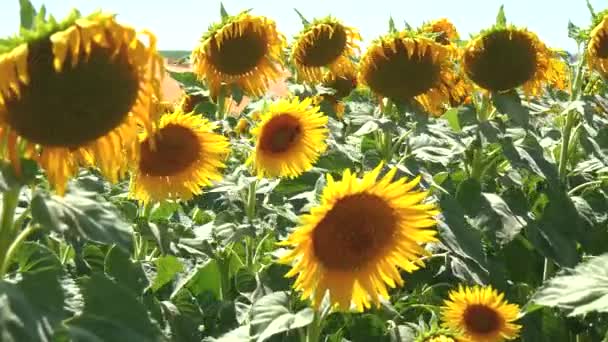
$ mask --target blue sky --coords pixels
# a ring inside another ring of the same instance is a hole
[[[549,46],[575,51],[576,45],[567,35],[567,25],[569,20],[579,25],[588,25],[590,16],[584,0],[363,0],[310,0],[298,1],[276,0],[224,0],[223,2],[229,13],[235,13],[244,9],[253,8],[255,14],[268,16],[276,21],[279,29],[290,38],[301,29],[301,22],[292,8],[296,7],[309,19],[331,14],[343,20],[345,24],[358,27],[365,41],[369,41],[386,32],[389,15],[399,24],[406,20],[411,26],[416,26],[427,20],[442,17],[451,18],[463,38],[493,24],[499,6],[504,3],[508,21],[526,27],[538,34]],[[160,49],[190,50],[195,46],[200,36],[219,16],[219,1],[211,0],[63,0],[32,0],[36,8],[45,3],[48,11],[61,18],[74,6],[86,14],[98,8],[117,14],[120,21],[140,29],[147,28],[157,35]],[[3,15],[0,21],[0,36],[15,34],[19,24],[18,0],[0,0],[0,11]],[[590,0],[597,11],[603,10],[607,2],[599,0]]]

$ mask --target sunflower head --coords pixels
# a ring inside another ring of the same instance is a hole
[[[208,103],[210,100],[210,98],[200,93],[192,93],[190,94],[184,94],[179,102],[178,108],[184,113],[189,113],[193,112],[198,105],[204,103]]]
[[[357,76],[355,71],[356,70],[352,69],[342,74],[336,74],[329,72],[326,73],[323,79],[322,83],[324,87],[333,89],[335,92],[334,96],[339,99],[342,99],[349,96],[351,92],[357,88]]]
[[[222,178],[221,170],[224,166],[224,161],[229,151],[229,143],[225,137],[213,132],[213,125],[198,115],[175,112],[161,117],[158,130],[153,134],[144,133],[140,138],[138,158],[131,181],[130,196],[144,203],[161,201],[166,199],[175,200],[179,199],[188,200],[194,196],[201,193],[203,187],[211,184],[211,182]]]
[[[416,100],[428,113],[440,115],[449,102],[449,98],[462,91],[455,82],[456,75],[452,67],[454,55],[454,50],[435,42],[429,38],[415,35],[405,32],[392,33],[375,40],[361,59],[358,78],[361,83],[366,85],[379,96],[388,98],[399,103],[406,103]]]
[[[429,193],[415,190],[421,177],[408,182],[404,178],[392,181],[397,169],[390,170],[382,179],[378,180],[383,165],[380,165],[361,179],[346,169],[341,181],[336,181],[329,175],[318,206],[312,208],[310,214],[301,217],[300,225],[281,245],[293,247],[280,261],[294,264],[287,277],[297,276],[294,287],[302,292],[302,299],[311,298],[317,308],[328,290],[333,305],[339,310],[349,310],[352,304],[357,311],[362,311],[373,303],[379,306],[381,297],[388,298],[387,287],[401,286],[404,282],[398,269],[411,272],[424,265],[418,257],[426,253],[421,244],[435,240],[434,217],[438,212],[434,204],[421,204]]]
[[[439,327],[435,321],[430,327],[426,327],[419,332],[414,342],[464,342],[459,334],[449,329],[440,327]]]
[[[551,50],[533,33],[525,29],[509,25],[507,26],[496,26],[481,33],[469,42],[463,54],[462,63],[466,74],[477,86],[492,92],[504,92],[518,87],[522,87],[526,95],[538,95],[542,90],[544,85],[549,84],[559,89],[566,88],[567,67],[555,51]]]
[[[509,304],[504,298],[504,294],[500,294],[490,286],[486,287],[464,287],[460,286],[457,290],[451,291],[442,309],[442,316],[445,326],[455,331],[461,332],[463,336],[463,341],[468,342],[484,341],[495,342],[514,339],[518,336],[521,326],[513,323],[518,318],[519,312],[519,307],[515,304]]]
[[[241,135],[245,135],[248,131],[250,125],[248,120],[245,118],[241,118],[237,123],[234,129],[237,134]]]
[[[237,86],[242,89],[245,94],[252,96],[262,96],[271,82],[282,76],[282,57],[283,49],[286,45],[285,37],[277,31],[275,22],[263,16],[254,16],[245,11],[235,16],[227,16],[220,23],[213,25],[203,37],[200,43],[192,52],[193,68],[198,77],[208,84],[212,99],[217,97],[223,85],[228,87]]]
[[[126,171],[129,156],[133,156],[136,147],[138,127],[152,128],[152,117],[156,115],[157,105],[153,99],[159,97],[163,61],[156,51],[155,37],[146,32],[139,34],[132,28],[117,23],[113,15],[98,12],[84,18],[75,10],[62,22],[51,21],[38,23],[32,30],[22,30],[19,36],[4,40],[0,44],[0,124],[5,127],[4,134],[8,136],[13,153],[20,148],[30,157],[37,160],[46,171],[50,182],[62,194],[67,181],[81,165],[95,165],[113,182]]]
[[[326,149],[326,140],[328,136],[327,122],[329,118],[319,111],[319,106],[313,106],[310,98],[301,101],[296,97],[291,100],[280,100],[271,104],[251,131],[255,144],[255,149],[246,163],[252,165],[259,177],[296,177],[312,168],[318,158]]]
[[[445,45],[449,45],[458,40],[459,39],[459,35],[454,24],[450,22],[447,18],[441,18],[436,20],[429,22],[423,24],[420,30],[423,34],[424,33],[432,35],[434,40],[438,43]]]
[[[322,19],[317,19],[310,23],[306,23],[304,29],[296,38],[291,50],[291,61],[296,68],[298,79],[311,83],[322,82],[325,70],[335,74],[342,74],[354,68],[351,58],[357,55],[359,51],[358,42],[362,39],[356,29],[344,25],[339,21],[332,17],[327,17]]]
[[[588,61],[591,69],[596,70],[603,78],[608,78],[608,15],[605,15],[593,29],[590,34],[590,39],[587,48]]]

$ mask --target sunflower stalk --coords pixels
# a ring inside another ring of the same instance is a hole
[[[570,146],[569,146],[572,136],[572,130],[575,124],[577,117],[575,109],[568,111],[562,133],[562,139],[563,139],[560,152],[559,168],[558,169],[560,179],[562,182],[566,181],[566,175]],[[570,102],[577,100],[580,96],[583,80],[583,70],[587,54],[583,53],[576,70],[575,77],[572,84],[570,96]]]
[[[2,214],[0,224],[0,268],[0,279],[5,275],[4,263],[5,264],[9,255],[9,251],[10,247],[13,243],[13,237],[15,233],[15,227],[14,222],[15,214],[21,189],[21,185],[4,192],[2,202],[3,203],[2,210]]]
[[[249,183],[246,207],[246,213],[249,223],[252,223],[256,213],[256,204],[257,206],[256,199],[257,186],[258,180],[256,179]]]
[[[306,334],[306,342],[319,342],[321,334],[323,321],[325,316],[317,309],[314,314],[313,322],[308,326]]]
[[[10,245],[5,256],[0,269],[0,277],[4,275],[8,272],[12,260],[15,254],[18,250],[21,245],[27,238],[32,233],[39,228],[39,226],[30,224],[25,229],[21,231]]]

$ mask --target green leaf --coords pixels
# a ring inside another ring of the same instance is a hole
[[[559,308],[567,311],[569,316],[573,316],[584,315],[591,312],[608,312],[608,267],[608,253],[597,257],[593,257],[572,269],[565,270],[553,278],[536,293],[530,301],[540,305]]]
[[[171,77],[180,83],[183,87],[187,88],[192,87],[204,89],[204,88],[203,84],[199,81],[196,75],[192,72],[178,72],[168,71]]]
[[[381,319],[378,315],[372,314],[364,314],[354,318],[352,325],[349,330],[350,330],[353,342],[382,341],[386,334],[386,325],[383,319]]]
[[[496,25],[500,27],[505,27],[507,23],[507,21],[504,9],[504,5],[501,5],[498,13],[496,19]]]
[[[504,114],[508,116],[514,123],[522,127],[527,128],[529,120],[529,110],[522,105],[521,100],[519,96],[515,90],[512,90],[506,93],[496,93],[492,94],[493,103],[499,112]]]
[[[177,286],[178,289],[184,287],[191,291],[194,296],[197,296],[207,291],[208,291],[214,295],[216,299],[222,298],[221,289],[221,277],[220,270],[217,260],[212,259],[197,268],[184,280],[182,284]]]
[[[222,2],[220,2],[220,15],[222,19],[223,20],[228,18],[229,16],[229,15],[224,6]]]
[[[23,274],[23,278],[16,284],[0,281],[0,339],[4,342],[43,341],[51,341],[54,332],[60,324],[62,320],[66,318],[66,314],[63,309],[64,305],[64,294],[58,279],[58,272],[51,270],[46,270],[34,273],[28,272]]]
[[[117,282],[131,290],[137,296],[141,295],[149,284],[149,280],[148,280],[140,262],[133,262],[130,257],[130,255],[121,249],[114,246],[108,253],[105,260],[105,272]]]
[[[304,27],[307,27],[310,23],[303,15],[298,9],[294,8],[295,13],[296,12],[300,19]]]
[[[131,245],[131,227],[121,219],[120,215],[112,204],[102,199],[95,193],[73,190],[63,197],[41,193],[35,194],[31,202],[32,216],[33,222],[39,224],[44,228],[62,233],[80,237],[96,242],[108,244],[116,244],[122,248],[129,249]]]
[[[446,119],[453,130],[457,132],[461,132],[462,128],[459,121],[458,110],[459,112],[458,108],[453,108],[447,111],[446,111],[442,117]]]
[[[389,18],[389,23],[388,21],[389,27],[389,33],[396,33],[397,31],[397,29],[394,21],[391,15]]]
[[[307,326],[313,321],[314,315],[313,309],[307,308],[295,313],[290,310],[290,299],[287,292],[276,292],[265,296],[254,303],[251,313],[250,334],[257,342],[262,342],[267,340],[272,336],[280,333]]]
[[[180,204],[176,202],[170,201],[163,201],[160,203],[155,204],[151,211],[150,218],[151,221],[166,220],[170,218],[174,213],[180,209]]]
[[[82,313],[76,317],[67,321],[70,334],[74,341],[113,341],[117,342],[146,341],[162,341],[160,330],[151,320],[143,304],[137,300],[131,291],[97,272],[89,278],[82,278],[81,283],[82,293],[84,300],[84,308]]]
[[[156,277],[152,285],[152,289],[156,292],[165,285],[173,280],[178,274],[184,270],[184,265],[174,256],[168,255],[162,257],[155,260],[155,264],[157,268],[157,272]]]
[[[19,0],[20,6],[20,27],[23,29],[32,30],[34,23],[34,19],[36,16],[36,11],[32,4],[29,0]]]
[[[24,242],[20,247],[15,257],[16,261],[19,265],[19,272],[23,273],[28,272],[36,272],[52,270],[59,271],[62,267],[61,262],[57,256],[47,247],[38,243],[32,242]]]
[[[199,304],[194,296],[187,289],[183,289],[173,296],[170,301],[163,301],[162,303],[169,321],[174,341],[195,342],[201,342],[202,335],[199,327],[204,324],[204,318]]]
[[[526,221],[521,217],[514,214],[506,202],[498,195],[490,193],[483,193],[482,195],[489,207],[499,218],[501,227],[499,229],[495,229],[496,236],[500,244],[503,245],[514,239],[526,225]]]

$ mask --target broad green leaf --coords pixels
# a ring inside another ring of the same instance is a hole
[[[170,201],[163,201],[163,202],[155,204],[152,209],[150,215],[150,220],[152,221],[165,220],[170,218],[174,213],[180,209],[180,204],[176,202]]]
[[[32,29],[34,24],[34,19],[36,16],[36,11],[32,4],[29,0],[19,0],[20,6],[20,27],[23,29]]]
[[[177,81],[187,88],[194,88],[194,87],[203,89],[204,88],[203,84],[199,81],[196,75],[192,72],[175,72],[169,71],[170,76]]]
[[[183,264],[174,256],[168,255],[162,257],[155,260],[155,264],[157,268],[157,272],[156,277],[152,285],[152,290],[157,291],[161,288],[166,284],[172,281],[178,274],[184,270]]]
[[[492,96],[493,102],[498,111],[506,115],[516,124],[527,129],[529,121],[529,110],[522,105],[521,100],[516,91],[511,91],[507,93],[494,93]]]
[[[267,340],[274,335],[291,330],[304,327],[308,325],[313,321],[314,315],[314,311],[310,308],[306,308],[296,313],[290,310],[290,300],[289,295],[285,292],[275,292],[263,297],[254,303],[251,313],[250,334],[257,342],[262,342]]]
[[[19,266],[19,272],[23,273],[28,272],[37,272],[51,270],[60,271],[62,266],[61,262],[57,256],[47,247],[35,242],[23,242],[15,256],[15,260]]]
[[[121,249],[116,247],[113,247],[106,256],[105,263],[105,272],[117,282],[131,290],[137,296],[141,295],[149,284],[149,280],[148,280],[140,262],[135,262],[131,260],[130,255]]]
[[[163,305],[165,314],[171,326],[171,330],[174,341],[195,342],[200,342],[202,337],[200,326],[204,324],[204,318],[200,305],[188,290],[184,289],[171,298],[171,301],[163,301],[161,304]]]
[[[43,228],[61,233],[81,237],[93,241],[108,244],[116,244],[122,248],[129,249],[131,245],[131,227],[121,219],[120,215],[112,204],[102,199],[95,193],[79,191],[78,189],[73,189],[63,197],[41,193],[35,194],[31,204],[33,222],[40,224]]]
[[[569,316],[585,315],[591,312],[608,312],[608,253],[597,257],[593,257],[577,266],[573,269],[566,270],[550,280],[532,297],[531,302],[540,305],[559,308],[567,311]]]
[[[188,277],[182,281],[182,284],[177,286],[177,289],[186,288],[191,291],[194,296],[197,296],[207,291],[214,295],[216,299],[222,298],[222,289],[220,269],[216,260],[210,259],[204,264],[194,269]]]
[[[498,195],[491,193],[482,193],[482,195],[492,212],[493,212],[499,217],[501,228],[495,229],[496,236],[499,243],[503,245],[509,242],[519,234],[526,224],[524,218],[514,214],[508,204]]]
[[[461,132],[462,128],[459,121],[458,112],[458,108],[452,108],[444,113],[442,117],[446,119],[453,130],[457,132]]]
[[[0,281],[0,340],[4,342],[45,341],[51,341],[55,330],[60,325],[62,320],[66,318],[66,314],[63,309],[64,303],[64,295],[58,279],[59,273],[53,270],[45,270],[32,273],[28,272],[23,274],[23,278],[16,284]]]
[[[383,319],[381,319],[378,315],[372,314],[364,314],[353,318],[352,324],[349,328],[353,342],[382,341],[386,334],[386,325]]]
[[[150,319],[150,317],[143,304],[137,300],[133,292],[99,273],[95,273],[89,278],[81,278],[81,287],[85,305],[82,313],[66,322],[72,338],[76,341],[113,341],[117,342],[146,341],[159,341],[163,340],[160,330]]]

